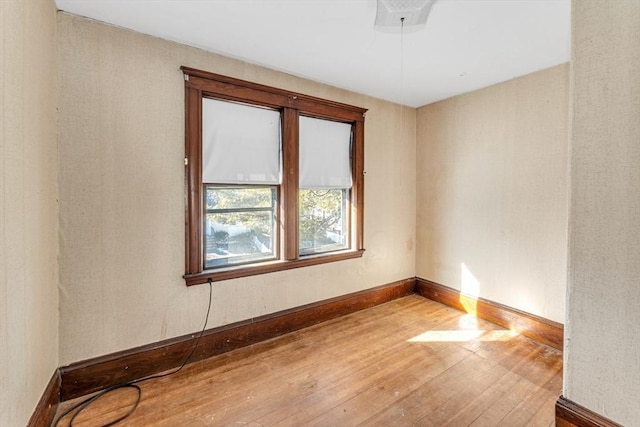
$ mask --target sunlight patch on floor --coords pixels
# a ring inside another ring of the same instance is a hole
[[[510,330],[430,330],[432,331],[427,331],[408,340],[408,342],[416,343],[417,342],[466,342],[475,340],[484,341],[507,341],[519,334]]]

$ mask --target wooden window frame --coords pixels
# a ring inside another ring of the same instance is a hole
[[[185,279],[187,286],[260,274],[362,257],[364,251],[363,235],[364,215],[364,118],[366,109],[194,69],[182,66],[185,83]],[[203,236],[203,215],[202,148],[202,97],[239,102],[281,110],[282,124],[282,181],[280,185],[278,211],[279,241],[279,260],[212,269],[204,269]],[[350,248],[340,251],[300,256],[298,252],[298,119],[300,115],[351,123],[353,130],[352,155],[352,185],[350,195]]]

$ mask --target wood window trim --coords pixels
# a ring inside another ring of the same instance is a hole
[[[364,251],[363,231],[364,215],[364,117],[366,109],[207,72],[182,66],[185,79],[185,278],[186,286],[262,274],[362,257]],[[203,196],[202,171],[202,98],[207,96],[220,99],[264,106],[279,109],[283,116],[283,135],[282,182],[280,186],[279,223],[280,260],[216,269],[203,269]],[[298,218],[297,203],[289,203],[297,198],[298,184],[298,118],[300,114],[314,117],[353,123],[351,208],[350,213],[350,249],[302,257],[298,255]]]

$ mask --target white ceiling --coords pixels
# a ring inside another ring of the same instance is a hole
[[[159,37],[372,96],[416,107],[484,87],[569,61],[570,57],[570,0],[439,0],[434,6],[424,29],[392,33],[375,31],[376,0],[55,0],[59,9]]]

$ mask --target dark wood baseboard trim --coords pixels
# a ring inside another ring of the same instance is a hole
[[[622,427],[622,425],[614,422],[578,404],[560,395],[555,405],[556,421],[556,427]]]
[[[419,295],[461,310],[470,303],[475,305],[475,314],[479,317],[505,327],[516,330],[524,335],[558,349],[563,349],[563,325],[481,298],[475,300],[463,295],[458,291],[428,280],[419,278],[410,278],[374,288],[306,305],[205,331],[190,362],[204,359],[269,339],[415,293]],[[194,333],[78,362],[62,367],[55,373],[31,419],[29,426],[38,425],[49,416],[53,416],[58,403],[121,383],[142,378],[178,367],[191,350],[198,334]]]
[[[564,328],[562,324],[537,316],[494,302],[480,298],[473,298],[462,294],[458,291],[426,279],[416,278],[415,293],[422,296],[463,311],[469,311],[469,307],[474,307],[476,316],[509,329],[515,330],[523,335],[560,350],[563,350],[563,332]]]
[[[415,278],[411,278],[374,288],[314,303],[205,331],[196,350],[190,360],[192,362],[210,357],[253,344],[326,321],[412,294],[414,293]],[[79,362],[60,368],[61,379],[60,400],[64,401],[121,383],[142,378],[180,366],[191,350],[198,334],[195,333]]]
[[[60,391],[61,379],[59,369],[56,369],[53,374],[42,395],[34,411],[27,424],[27,427],[36,427],[49,426],[53,421],[60,399]]]

